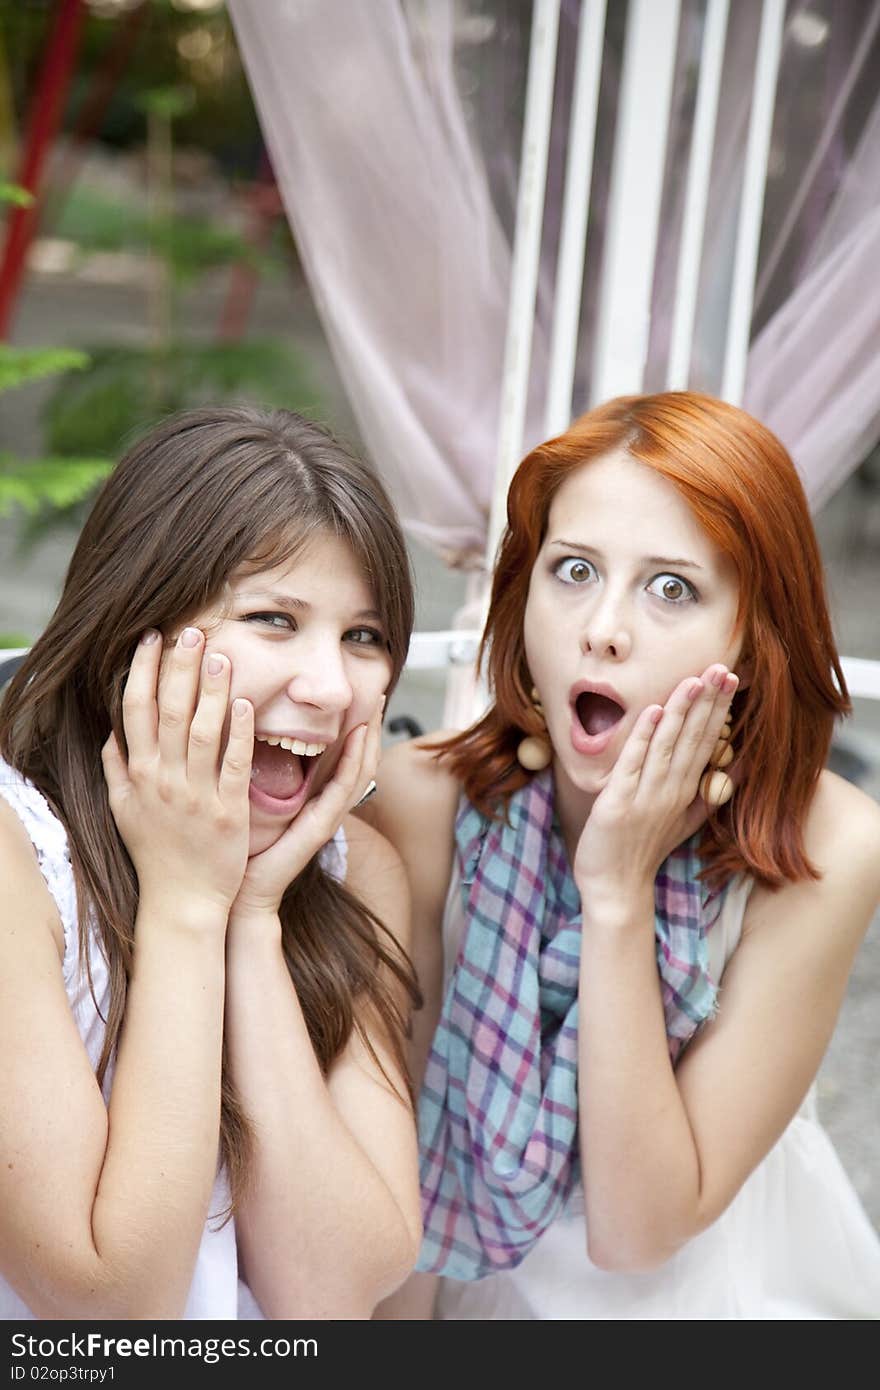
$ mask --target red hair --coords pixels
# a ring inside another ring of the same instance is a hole
[[[576,420],[565,433],[536,447],[519,465],[508,493],[507,522],[494,572],[490,608],[478,658],[486,668],[495,703],[473,727],[446,741],[441,751],[472,803],[486,814],[498,815],[509,796],[530,779],[514,756],[523,732],[539,733],[540,726],[530,698],[531,681],[525,657],[523,619],[533,566],[544,539],[551,502],[561,483],[578,468],[618,448],[667,479],[681,493],[704,531],[734,562],[739,582],[738,626],[744,641],[739,666],[750,677],[733,699],[734,799],[710,817],[703,844],[707,880],[717,886],[741,870],[772,886],[817,875],[805,852],[802,825],[820,773],[826,762],[835,719],[851,708],[831,628],[820,555],[804,491],[789,454],[772,433],[747,413],[718,399],[688,392],[614,398]]]

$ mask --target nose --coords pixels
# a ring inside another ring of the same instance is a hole
[[[597,657],[619,661],[629,658],[632,647],[631,625],[624,610],[623,600],[616,600],[611,593],[607,591],[586,616],[581,639],[581,649],[584,654],[589,653]]]
[[[331,713],[344,713],[353,701],[353,692],[346,670],[344,655],[339,646],[338,640],[312,642],[298,653],[297,671],[288,681],[287,692],[290,699],[296,703],[309,704]]]

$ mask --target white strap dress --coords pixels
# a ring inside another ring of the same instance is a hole
[[[76,891],[65,829],[40,792],[0,759],[0,794],[18,815],[33,844],[42,874],[56,905],[64,932],[63,979],[77,1028],[94,1070],[97,1066],[104,1040],[104,1023],[109,997],[108,967],[95,932],[91,930],[89,946],[92,983],[90,987],[79,942]],[[183,1317],[188,1320],[261,1319],[263,1315],[246,1285],[239,1278],[234,1218],[224,1223],[215,1216],[228,1208],[229,1192],[225,1174],[219,1171]],[[342,828],[322,852],[322,865],[337,878],[345,879],[348,850]],[[0,1320],[28,1320],[35,1316],[0,1275]],[[103,1091],[105,1102],[109,1099],[113,1072],[112,1060],[104,1078]]]
[[[710,1320],[880,1319],[880,1241],[817,1115],[814,1087],[795,1118],[719,1219],[655,1271],[634,1274],[602,1271],[588,1259],[583,1191],[576,1189],[559,1219],[543,1235],[518,1267],[471,1283],[441,1279],[435,1317],[458,1320],[579,1319]],[[728,886],[721,914],[709,933],[710,974],[720,982],[719,1006],[724,1009],[723,971],[739,941],[752,880],[739,877]],[[446,977],[454,964],[464,922],[457,877],[448,893],[443,926]]]

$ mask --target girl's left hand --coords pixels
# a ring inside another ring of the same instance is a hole
[[[699,677],[689,677],[677,686],[664,707],[653,704],[642,711],[588,817],[577,848],[574,865],[574,878],[582,894],[612,900],[652,889],[657,870],[672,850],[694,833],[706,817],[706,806],[697,790],[725,721],[739,680],[725,665],[713,664]]]
[[[309,799],[275,843],[249,859],[243,881],[230,915],[230,926],[235,918],[276,915],[284,892],[320,849],[330,841],[347,813],[357,804],[375,773],[379,762],[382,713],[386,704],[383,694],[368,724],[357,725],[347,736],[335,771],[318,795]]]

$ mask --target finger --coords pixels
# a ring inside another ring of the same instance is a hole
[[[163,762],[169,770],[174,769],[185,776],[190,728],[196,702],[201,666],[204,637],[199,629],[188,627],[182,631],[167,658],[159,686],[158,747]]]
[[[359,789],[358,800],[362,796],[367,784],[373,781],[381,756],[381,736],[382,718],[385,705],[384,694],[380,699],[367,727],[362,758],[356,784]]]
[[[680,777],[689,788],[695,787],[694,778],[698,780],[711,757],[727,715],[732,697],[738,683],[736,676],[723,665],[717,664],[707,669],[702,678],[705,687],[701,696],[696,700],[690,717],[684,726],[674,752],[670,768],[671,775]]]
[[[162,647],[159,633],[152,629],[143,633],[133,655],[122,698],[123,727],[130,762],[143,762],[153,756],[156,748],[158,712],[156,694]]]
[[[233,701],[230,713],[229,733],[220,768],[218,788],[221,799],[231,805],[240,804],[243,798],[246,802],[249,787],[254,745],[254,712],[252,704],[246,699],[239,698]]]
[[[664,712],[660,705],[650,705],[640,713],[617,759],[608,783],[609,789],[613,786],[625,794],[634,792],[639,784],[653,737]]]
[[[105,779],[111,798],[129,785],[129,781],[127,761],[122,751],[115,733],[111,733],[101,750],[101,756]]]
[[[668,750],[668,761],[669,771],[680,777],[688,772],[692,763],[699,755],[711,736],[707,731],[710,725],[712,713],[716,706],[719,684],[727,673],[727,667],[712,664],[687,692],[687,706],[684,710],[677,735]],[[670,703],[679,704],[675,692]]]
[[[333,833],[349,808],[359,797],[363,789],[361,771],[368,729],[366,725],[362,724],[355,727],[346,738],[340,758],[333,775],[317,797],[310,801],[304,809],[319,823],[326,838]]]
[[[231,673],[231,663],[224,655],[217,653],[208,654],[203,662],[201,689],[189,732],[187,762],[188,776],[191,781],[208,784],[212,788],[217,785],[224,726],[227,714]]]
[[[677,686],[667,701],[651,744],[650,757],[646,759],[643,782],[653,791],[661,784],[665,784],[669,777],[674,755],[689,721],[691,730],[696,726],[701,734],[707,711],[699,704],[705,697],[705,684],[700,677],[688,677]]]

